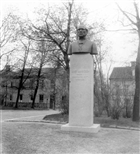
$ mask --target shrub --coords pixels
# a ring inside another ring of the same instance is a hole
[[[61,109],[60,109],[62,114],[68,114],[69,112],[69,101],[66,96],[63,96],[62,98],[61,105]]]
[[[129,99],[127,98],[125,98],[125,100],[123,112],[123,117],[126,118],[131,118],[132,117],[132,113],[133,107],[132,102],[129,97]]]
[[[115,106],[114,105],[111,109],[111,118],[113,119],[117,119],[118,120],[121,114],[121,109]]]
[[[96,117],[100,117],[101,115],[99,112],[99,111],[94,110],[94,116]]]
[[[131,118],[132,116],[132,111],[128,110],[127,113],[125,110],[123,113],[123,117],[126,118]]]

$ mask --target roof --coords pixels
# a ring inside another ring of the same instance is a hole
[[[21,73],[21,70],[19,70],[15,72],[11,71],[4,71],[0,72],[0,76],[4,77],[8,76],[12,78],[16,78],[15,79],[20,77]],[[41,75],[41,77],[53,78],[52,77],[54,74],[56,70],[54,69],[56,68],[52,68],[48,67],[50,68],[42,68]],[[33,69],[29,68],[25,68],[24,73],[24,77],[28,77],[27,76],[30,78],[37,76],[39,68],[31,68]],[[58,68],[60,69],[57,69],[57,73],[62,74],[64,73],[64,70],[62,68]]]
[[[133,79],[134,78],[132,74],[132,68],[130,67],[115,67],[112,72],[110,76],[110,80],[113,79],[127,79],[125,80],[129,79]]]

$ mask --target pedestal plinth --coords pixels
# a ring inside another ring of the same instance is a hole
[[[70,59],[70,84],[69,103],[69,122],[67,125],[63,125],[61,128],[62,130],[71,131],[90,132],[98,132],[100,128],[100,125],[98,124],[93,124],[93,117],[94,97],[94,90],[93,92],[94,87],[94,83],[93,64],[93,60],[91,55],[89,54],[73,54]]]

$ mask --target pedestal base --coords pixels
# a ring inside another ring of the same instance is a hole
[[[62,125],[61,128],[61,130],[66,131],[70,131],[83,132],[96,133],[100,130],[100,124],[92,124],[94,125],[87,127],[89,126],[85,127],[87,126],[71,126],[68,124],[64,125]]]

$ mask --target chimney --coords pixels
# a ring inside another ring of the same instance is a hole
[[[135,72],[136,62],[134,61],[132,61],[131,64],[132,76],[135,77]]]
[[[131,68],[134,69],[135,69],[136,63],[137,62],[133,61],[131,63]]]

